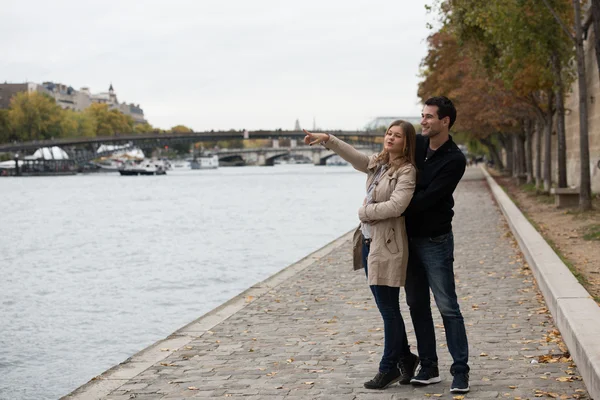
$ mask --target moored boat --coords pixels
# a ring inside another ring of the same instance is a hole
[[[164,162],[160,160],[150,159],[152,160],[146,160],[131,162],[127,162],[120,168],[118,170],[120,174],[125,176],[140,175],[166,175],[166,168]]]
[[[219,167],[219,160],[217,155],[203,155],[194,157],[190,162],[190,168],[194,170],[203,169],[215,169]]]

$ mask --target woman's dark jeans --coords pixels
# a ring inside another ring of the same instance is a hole
[[[453,233],[449,233],[435,237],[415,237],[409,238],[409,260],[405,290],[407,299],[416,336],[419,356],[423,366],[437,364],[436,341],[430,301],[430,288],[442,317],[446,335],[447,346],[454,361],[451,368],[452,373],[461,373],[469,371],[468,360],[468,344],[464,321],[458,304],[453,270],[454,252]]]
[[[382,358],[379,367],[379,371],[386,373],[397,367],[401,359],[409,355],[410,349],[408,344],[404,321],[400,312],[399,300],[400,288],[377,285],[370,285],[375,301],[383,319],[384,325],[384,349]],[[363,240],[363,265],[368,279],[368,266],[367,261],[370,248],[370,245]]]

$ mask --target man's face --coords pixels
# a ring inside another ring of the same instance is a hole
[[[425,105],[422,112],[421,127],[422,125],[422,134],[427,137],[432,138],[436,136],[440,133],[444,131],[448,131],[449,122],[450,118],[445,116],[441,121],[438,117],[438,106]]]

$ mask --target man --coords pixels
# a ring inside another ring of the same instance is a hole
[[[405,213],[409,245],[409,260],[405,290],[416,336],[421,369],[409,382],[414,385],[426,385],[440,382],[435,334],[430,304],[430,287],[443,320],[449,352],[454,360],[450,372],[454,376],[451,388],[452,393],[464,393],[469,391],[468,344],[464,322],[457,299],[453,269],[454,245],[451,221],[454,214],[453,210],[454,202],[452,194],[464,173],[467,159],[453,141],[449,131],[456,119],[456,109],[448,98],[441,96],[427,99],[422,114],[422,135],[418,135],[416,160],[419,171],[414,195]],[[413,375],[416,365],[405,366]]]

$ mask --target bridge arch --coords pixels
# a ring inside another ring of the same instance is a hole
[[[246,165],[246,161],[245,160],[241,155],[237,154],[230,154],[232,155],[219,156],[219,165],[222,166],[242,166]]]
[[[279,153],[269,157],[264,156],[265,158],[264,164],[260,163],[260,158],[259,156],[259,165],[270,166],[274,166],[274,161],[279,158],[290,155],[290,151],[286,151]]]
[[[336,153],[332,153],[321,157],[319,157],[319,163],[318,165],[324,166],[329,158],[336,156]]]

